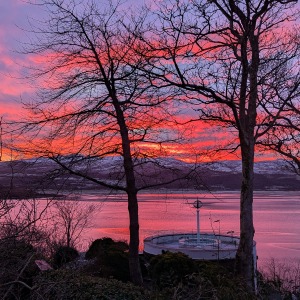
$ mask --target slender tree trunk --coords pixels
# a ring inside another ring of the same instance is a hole
[[[254,227],[253,224],[253,191],[254,169],[254,143],[250,146],[241,145],[242,151],[242,179],[240,201],[240,242],[239,247],[237,253],[237,272],[243,276],[250,290],[255,291],[255,270],[253,252]]]
[[[126,191],[128,196],[129,226],[130,233],[129,252],[129,266],[131,279],[134,284],[138,285],[142,285],[143,280],[140,267],[139,256],[139,226],[138,205],[136,183],[135,179],[134,168],[131,151],[130,139],[123,112],[118,101],[116,97],[112,97],[117,116],[118,123],[120,128],[120,132],[122,140],[122,145],[124,164],[124,168],[126,180]]]
[[[134,284],[141,285],[143,281],[141,273],[139,258],[139,225],[138,208],[137,193],[136,188],[134,171],[132,159],[130,152],[130,145],[127,134],[127,138],[123,142],[123,149],[124,165],[127,187],[128,202],[129,220],[130,221],[129,228],[130,233],[129,252],[129,263],[130,273],[131,279]]]
[[[249,86],[250,90],[249,94],[248,105],[244,107],[244,111],[241,117],[241,127],[239,131],[239,135],[241,148],[242,162],[242,179],[240,201],[240,242],[237,254],[237,270],[244,278],[250,291],[256,291],[256,272],[254,264],[253,249],[254,240],[253,209],[254,174],[255,135],[257,111],[258,86],[259,50],[258,38],[255,34],[255,26],[249,27],[249,39],[251,50],[251,62],[248,69],[248,63],[247,66],[249,77]]]
[[[128,192],[128,206],[130,225],[129,227],[130,231],[129,254],[129,264],[130,274],[132,282],[138,285],[142,285],[143,281],[141,273],[139,258],[139,228],[138,215],[138,211],[137,192],[131,192],[133,193]]]

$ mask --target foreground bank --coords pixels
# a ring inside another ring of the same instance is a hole
[[[300,299],[300,292],[296,286],[300,279],[300,273],[294,279],[294,285],[287,285],[280,273],[269,275],[258,274],[258,295],[247,293],[242,279],[234,275],[234,262],[225,264],[220,261],[204,261],[194,260],[182,253],[167,252],[154,256],[150,259],[141,255],[141,265],[143,273],[144,282],[143,286],[135,286],[130,283],[128,263],[128,246],[125,242],[115,241],[109,238],[94,240],[85,254],[80,255],[74,248],[59,246],[56,251],[50,256],[43,255],[39,249],[21,240],[7,241],[1,243],[0,260],[1,267],[0,278],[0,293],[1,299],[22,299],[26,300],[51,299],[69,300],[74,299],[82,300],[99,299],[122,300],[176,300],[187,299],[191,300],[216,299]],[[43,261],[43,265],[36,263]]]

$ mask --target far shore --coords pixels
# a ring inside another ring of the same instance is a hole
[[[101,189],[97,190],[93,189],[94,190],[85,189],[87,190],[75,191],[64,191],[63,193],[59,193],[54,190],[46,190],[42,192],[31,193],[27,193],[23,191],[18,191],[10,193],[6,199],[15,200],[27,200],[31,199],[46,200],[67,200],[86,201],[88,200],[82,198],[83,194],[85,197],[92,196],[88,201],[94,202],[107,202],[114,201],[123,202],[127,201],[126,193],[119,191],[115,190]],[[209,197],[210,194],[213,197],[214,194],[218,195],[223,194],[227,195],[234,194],[239,194],[240,190],[229,190],[207,191],[203,190],[181,189],[157,189],[155,190],[144,190],[139,192],[138,195],[165,195],[193,195],[193,197],[202,197],[200,196]],[[257,195],[280,195],[284,194],[297,195],[300,197],[300,191],[272,190],[258,190],[254,192],[254,196]],[[106,199],[98,200],[94,198],[97,196],[105,197]],[[114,199],[116,196],[120,196],[122,199]],[[113,199],[110,199],[111,196]]]

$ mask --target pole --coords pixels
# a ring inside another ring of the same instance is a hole
[[[201,245],[200,244],[200,209],[202,206],[203,205],[201,201],[197,198],[197,200],[193,202],[193,207],[196,208],[197,212],[197,246]]]
[[[197,210],[197,245],[200,245],[200,211],[198,207]]]

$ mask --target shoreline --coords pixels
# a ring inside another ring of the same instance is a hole
[[[79,201],[106,202],[110,201],[115,202],[123,202],[127,201],[125,192],[117,191],[113,190],[83,190],[79,192],[65,191],[62,193],[56,193],[52,190],[46,190],[44,194],[39,192],[32,194],[34,193],[25,196],[21,196],[22,193],[12,193],[7,200],[62,200]],[[240,194],[240,190],[232,190],[204,191],[200,191],[188,189],[184,190],[174,189],[159,189],[154,191],[148,190],[138,192],[138,196],[141,195],[182,195],[183,198],[186,195],[192,195],[201,198],[202,195],[205,199],[208,196],[214,197],[214,195],[229,195],[233,194],[236,195]],[[282,195],[288,195],[295,196],[299,195],[300,200],[300,191],[290,190],[258,190],[254,192],[254,197],[258,196],[269,195],[279,196]],[[92,199],[94,197],[99,196],[107,199],[97,200],[93,199],[87,200],[81,198],[83,197],[87,197],[90,195]],[[118,196],[122,198],[118,200],[114,199],[109,199],[111,197],[118,197]],[[147,201],[146,199],[141,201]]]

